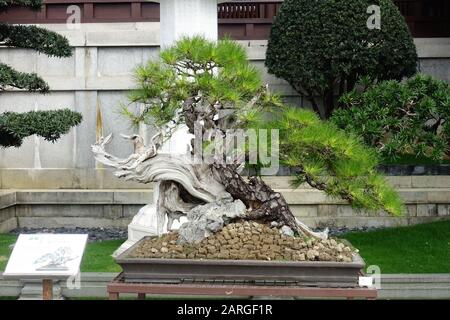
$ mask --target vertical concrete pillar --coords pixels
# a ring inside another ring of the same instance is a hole
[[[182,37],[186,36],[203,35],[206,39],[215,41],[218,37],[217,2],[217,0],[160,0],[160,40],[162,48],[169,46]]]

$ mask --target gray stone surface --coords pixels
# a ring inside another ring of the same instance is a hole
[[[214,202],[196,206],[187,213],[187,218],[189,221],[181,225],[178,231],[179,235],[178,241],[181,243],[191,243],[200,241],[211,234],[220,230],[230,221],[235,218],[241,217],[245,214],[246,210],[244,203],[240,200],[235,200],[231,202],[227,201]]]
[[[22,286],[18,300],[42,300],[43,298],[42,280],[28,280],[21,282]],[[60,281],[53,281],[53,300],[63,300],[62,292],[61,290]]]
[[[14,229],[18,226],[18,222],[16,217],[12,218],[11,218],[1,221],[0,224],[0,233],[6,233]]]
[[[25,227],[116,227],[124,227],[139,210],[142,206],[152,201],[153,189],[146,189],[52,190],[46,190],[28,190],[6,191],[0,192],[0,232],[6,232],[18,226]],[[406,211],[404,217],[391,217],[385,212],[355,211],[345,201],[329,199],[316,190],[306,188],[297,190],[285,189],[278,189],[286,198],[294,215],[313,228],[336,227],[379,227],[407,225],[450,218],[450,188],[403,188],[400,192],[406,202]],[[272,177],[270,182],[280,186],[284,185],[288,179],[287,177]]]
[[[285,225],[281,227],[280,232],[285,235],[288,236],[294,236],[294,234],[293,230],[289,227]]]

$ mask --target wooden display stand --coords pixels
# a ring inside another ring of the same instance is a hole
[[[108,284],[107,289],[110,300],[118,300],[121,293],[133,293],[138,295],[138,299],[145,299],[146,294],[179,295],[238,296],[251,296],[255,297],[260,296],[296,297],[315,298],[341,298],[352,299],[356,298],[373,299],[377,299],[377,289],[356,287],[346,288],[334,288],[312,287],[273,285],[235,284],[226,284],[223,282],[207,282],[203,283],[195,282],[183,282],[175,284],[157,282],[153,283],[125,283],[122,272],[113,281]]]

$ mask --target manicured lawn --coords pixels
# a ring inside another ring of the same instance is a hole
[[[5,234],[0,234],[0,271],[3,271],[5,268],[11,251],[9,248],[10,245],[14,243],[17,237],[13,235]]]
[[[390,228],[369,232],[354,232],[341,236],[348,240],[357,248],[368,265],[378,265],[383,273],[450,273],[450,220],[408,227]],[[120,272],[120,267],[116,264],[111,256],[114,250],[120,246],[121,240],[89,243],[85,252],[81,269],[85,272]],[[4,270],[10,252],[9,245],[15,242],[16,236],[0,234],[0,271]]]
[[[433,222],[409,227],[391,228],[369,232],[360,232],[348,233],[342,237],[351,242],[354,247],[358,248],[367,265],[378,265],[381,269],[381,273],[450,273],[450,221]]]
[[[81,272],[118,272],[122,269],[114,262],[114,260],[110,255],[125,241],[121,240],[112,240],[108,241],[88,243],[83,259],[81,267]]]

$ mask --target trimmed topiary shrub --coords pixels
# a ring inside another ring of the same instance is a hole
[[[422,158],[429,158],[433,160],[442,160],[448,151],[450,135],[450,85],[446,82],[434,79],[429,76],[419,75],[403,83],[396,81],[384,81],[371,86],[362,92],[354,90],[341,98],[342,109],[335,110],[331,119],[335,124],[344,129],[353,132],[362,137],[367,144],[375,147],[386,160],[395,160],[402,155],[411,155]]]
[[[67,109],[61,109],[63,110],[39,111],[33,111],[22,113],[7,112],[0,115],[0,146],[7,147],[19,147],[22,143],[23,139],[31,135],[35,134],[42,137],[48,141],[54,142],[59,139],[62,135],[67,133],[72,127],[77,125],[81,122],[82,118],[81,114]]]
[[[309,99],[315,111],[324,119],[330,116],[336,104],[336,98],[353,89],[358,79],[364,76],[372,81],[392,79],[399,80],[413,75],[416,71],[417,55],[414,43],[404,19],[394,3],[390,0],[347,0],[343,1],[329,0],[314,1],[308,0],[285,0],[272,26],[266,57],[266,63],[269,73],[286,80],[295,90]],[[368,29],[367,22],[371,15],[367,13],[369,5],[380,5],[381,29]],[[323,110],[319,109],[322,104]]]
[[[70,128],[81,123],[82,114],[65,109],[64,110],[17,113],[12,112],[0,113],[0,147],[19,147],[25,137],[35,134],[43,137],[47,140],[54,142],[63,134],[67,133]],[[0,23],[0,41],[3,46],[32,49],[49,56],[62,57],[70,57],[72,53],[68,40],[59,34],[39,27],[28,25],[9,25],[5,23]],[[20,72],[7,65],[0,62],[0,92],[12,88],[22,89],[30,92],[49,93],[49,86],[37,73]],[[5,11],[9,8],[18,6],[27,7],[33,10],[39,10],[42,5],[42,0],[15,0],[13,1],[0,1],[0,13]]]

